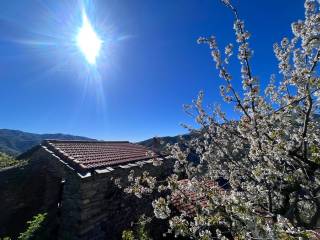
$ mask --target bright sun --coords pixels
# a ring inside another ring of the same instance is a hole
[[[77,35],[76,41],[78,46],[84,55],[89,64],[94,64],[96,63],[96,59],[99,55],[100,49],[101,49],[102,41],[96,33],[90,23],[85,11],[83,11],[82,18],[82,25]]]

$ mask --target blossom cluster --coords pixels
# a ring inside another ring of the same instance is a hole
[[[253,54],[249,44],[250,36],[236,9],[229,0],[221,1],[231,10],[235,19],[234,23],[235,41],[225,47],[224,52],[220,51],[215,36],[199,38],[198,43],[208,44],[216,68],[224,83],[220,88],[221,97],[239,113],[239,120],[228,119],[219,105],[208,109],[203,106],[204,93],[200,92],[198,98],[190,105],[185,106],[186,112],[195,118],[198,128],[186,127],[191,133],[191,140],[170,146],[171,156],[175,160],[174,173],[164,182],[157,184],[157,180],[146,173],[139,177],[129,176],[131,184],[126,191],[135,194],[140,197],[145,193],[157,191],[167,195],[153,201],[154,213],[157,218],[168,219],[170,235],[197,239],[305,239],[310,237],[319,226],[320,210],[320,83],[319,71],[320,51],[320,2],[313,0],[305,0],[305,18],[292,24],[292,38],[285,38],[278,44],[274,44],[274,52],[278,62],[279,72],[272,75],[268,86],[262,92],[259,80],[254,74],[251,62]],[[228,68],[229,62],[235,52],[241,66],[240,73],[242,81],[242,90],[236,89],[233,84],[234,79]],[[194,212],[182,211],[172,211],[175,207],[173,197],[180,193],[180,205],[193,204]],[[202,182],[221,180],[220,188],[224,191],[218,191]],[[200,201],[193,201],[184,193],[192,191],[195,199]],[[188,185],[181,184],[181,179],[188,179]],[[190,161],[190,157],[195,155],[198,161]],[[204,199],[206,204],[199,204]]]

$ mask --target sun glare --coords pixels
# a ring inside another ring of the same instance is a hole
[[[96,33],[93,28],[85,12],[86,11],[83,11],[82,16],[82,25],[78,32],[76,40],[77,44],[77,45],[84,55],[89,64],[94,64],[96,63],[96,59],[99,55],[100,49],[101,49],[102,41]]]

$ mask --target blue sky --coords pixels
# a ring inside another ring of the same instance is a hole
[[[84,1],[68,0],[54,1],[28,0],[2,0],[0,11],[0,67],[1,95],[0,108],[1,112],[0,127],[38,133],[68,133],[109,140],[125,140],[138,141],[154,136],[176,135],[185,132],[180,123],[194,123],[182,110],[182,105],[191,102],[200,90],[205,90],[205,103],[221,103],[218,90],[221,83],[213,64],[207,47],[196,43],[197,37],[215,35],[221,47],[234,40],[232,14],[216,0],[100,0]],[[283,36],[290,36],[290,24],[295,20],[303,18],[303,0],[271,0],[267,1],[235,0],[235,4],[246,24],[247,28],[252,34],[251,45],[254,50],[253,64],[254,74],[260,78],[262,83],[266,84],[271,74],[277,72],[277,64],[272,49],[273,43],[280,41]],[[90,20],[95,29],[104,42],[95,67],[89,66],[73,41],[81,24],[81,10],[84,5]],[[233,63],[230,71],[239,77],[239,66]],[[235,76],[235,86],[240,87],[240,78]],[[233,117],[232,107],[227,113]]]

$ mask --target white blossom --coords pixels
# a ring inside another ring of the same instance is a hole
[[[153,201],[154,214],[157,218],[168,219],[169,223],[168,233],[193,239],[225,239],[231,237],[235,239],[297,239],[313,236],[319,220],[320,204],[320,89],[319,65],[320,57],[320,16],[319,1],[305,0],[305,19],[299,20],[291,25],[294,38],[284,37],[280,43],[274,44],[274,52],[278,62],[279,71],[271,76],[270,82],[266,89],[262,88],[251,64],[253,53],[249,45],[250,35],[231,1],[222,1],[234,14],[235,43],[229,43],[221,53],[215,37],[199,38],[198,43],[208,44],[218,74],[225,82],[220,87],[221,97],[239,113],[237,120],[228,119],[226,114],[219,105],[212,108],[204,108],[204,93],[200,92],[198,98],[185,107],[186,112],[194,118],[198,127],[186,126],[191,133],[191,140],[181,142],[170,146],[171,156],[175,160],[174,173],[158,185],[156,179],[145,173],[141,176],[135,177],[130,173],[128,181],[132,183],[125,191],[141,196],[155,191],[168,194]],[[172,211],[173,203],[170,198],[177,193],[181,203],[192,205],[193,213],[188,215],[188,211]],[[228,69],[229,60],[233,55],[235,51],[241,66],[239,70],[241,77],[233,77]],[[221,180],[221,188],[213,188],[204,183]],[[242,91],[238,92],[232,81],[242,81]],[[196,155],[199,163],[190,165],[189,156]],[[194,200],[188,198],[187,192],[192,192]]]
[[[154,213],[157,218],[164,219],[168,218],[170,215],[171,211],[168,205],[168,201],[164,198],[161,197],[151,203],[154,209]]]

